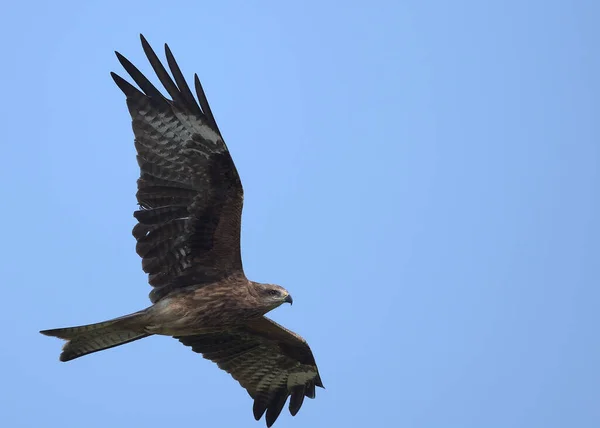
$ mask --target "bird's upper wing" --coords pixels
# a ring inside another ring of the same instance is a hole
[[[187,84],[169,48],[165,45],[166,57],[173,79],[169,74],[145,39],[141,36],[143,49],[159,79],[172,99],[167,99],[131,62],[116,52],[120,62],[141,90],[137,89],[115,73],[110,74],[127,97],[127,105],[131,115],[140,174],[136,196],[141,209],[133,213],[138,222],[132,231],[137,241],[136,251],[141,256],[144,271],[149,274],[149,282],[154,288],[149,297],[154,303],[176,288],[216,281],[235,273],[243,273],[240,251],[240,229],[243,200],[243,190],[239,176],[213,116],[197,75],[195,75],[195,86],[199,106]]]
[[[254,400],[253,412],[257,421],[266,412],[266,422],[269,427],[275,422],[287,400],[291,396],[289,408],[291,414],[295,415],[302,405],[304,397],[315,398],[315,386],[323,387],[313,355],[307,343],[303,338],[265,317],[250,321],[244,328],[224,332],[177,337],[184,345],[191,346],[193,351],[203,354],[203,357],[217,363],[219,367],[232,375],[248,392]]]

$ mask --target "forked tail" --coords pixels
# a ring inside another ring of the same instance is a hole
[[[40,331],[44,335],[56,337],[67,340],[60,356],[60,361],[66,362],[82,356],[128,343],[152,335],[144,332],[143,327],[144,327],[143,320],[144,310],[133,314],[98,323],[81,326],[55,329]]]

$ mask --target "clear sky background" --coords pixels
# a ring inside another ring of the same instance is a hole
[[[100,321],[147,307],[149,288],[131,237],[138,170],[125,98],[109,76],[110,70],[124,74],[112,51],[118,50],[151,75],[137,35],[142,32],[162,57],[162,43],[168,42],[188,79],[198,72],[244,183],[243,256],[247,275],[254,280],[280,283],[291,291],[296,304],[274,310],[272,317],[305,337],[313,349],[325,386],[293,419],[285,409],[275,427],[409,427],[413,428],[600,427],[600,183],[599,1],[404,1],[354,2],[228,2],[101,1],[97,2],[11,2],[2,7],[1,202],[2,236],[0,274],[2,289],[0,360],[0,427],[264,427],[253,420],[251,399],[230,376],[171,338],[154,337],[67,363],[57,361],[62,342],[39,334],[38,330]]]

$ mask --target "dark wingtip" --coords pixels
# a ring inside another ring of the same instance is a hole
[[[256,399],[255,400],[253,406],[253,414],[257,422],[263,415],[267,409],[267,407],[266,403],[264,403]]]
[[[305,395],[305,389],[304,385],[296,385],[291,390],[291,396],[289,406],[290,415],[294,416],[298,413],[303,403]]]
[[[147,58],[159,79],[171,97],[174,102],[186,105],[186,99],[182,95],[179,89],[171,77],[150,45],[145,38],[141,35],[141,43]]]
[[[194,73],[194,83],[196,94],[198,98],[201,108],[204,114],[208,120],[211,126],[221,135],[221,133],[219,129],[209,104],[205,93],[197,73]]]
[[[163,99],[163,97],[159,90],[150,82],[138,68],[125,57],[117,51],[115,51],[118,60],[126,71],[145,94],[150,97],[153,97],[157,99]]]
[[[182,97],[190,111],[202,117],[203,113],[200,107],[196,101],[176,61],[174,56],[167,43],[165,43],[165,53],[168,65],[175,81],[178,87]]]
[[[167,57],[168,60],[169,56],[172,58],[174,58],[174,57],[170,48],[167,43],[164,43],[164,46],[165,54]]]
[[[268,407],[265,418],[267,427],[271,427],[275,422],[278,418],[281,412],[284,407],[289,395],[286,386],[280,388],[279,391],[271,401]]]
[[[140,91],[128,82],[114,72],[110,73],[114,81],[124,94],[129,97],[129,96],[133,96],[136,94],[140,93]]]
[[[115,50],[114,52],[119,61],[119,62],[123,63],[123,61],[127,61],[127,59],[119,52]]]
[[[315,385],[318,387],[325,389],[325,388],[323,384],[319,374],[318,373],[315,379]]]
[[[140,40],[142,45],[145,51],[148,47],[149,48],[151,49],[150,45],[146,38],[140,33]]]
[[[115,54],[118,60],[125,69],[129,72],[128,68],[134,65],[118,51],[115,51]]]

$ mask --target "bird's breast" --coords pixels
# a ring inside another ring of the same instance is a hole
[[[171,297],[168,296],[158,302],[149,309],[149,322],[146,328],[148,333],[173,336],[179,336],[196,334],[223,329],[245,324],[247,320],[264,315],[261,311],[239,296],[231,296],[220,293],[199,293],[197,290],[193,292]]]

